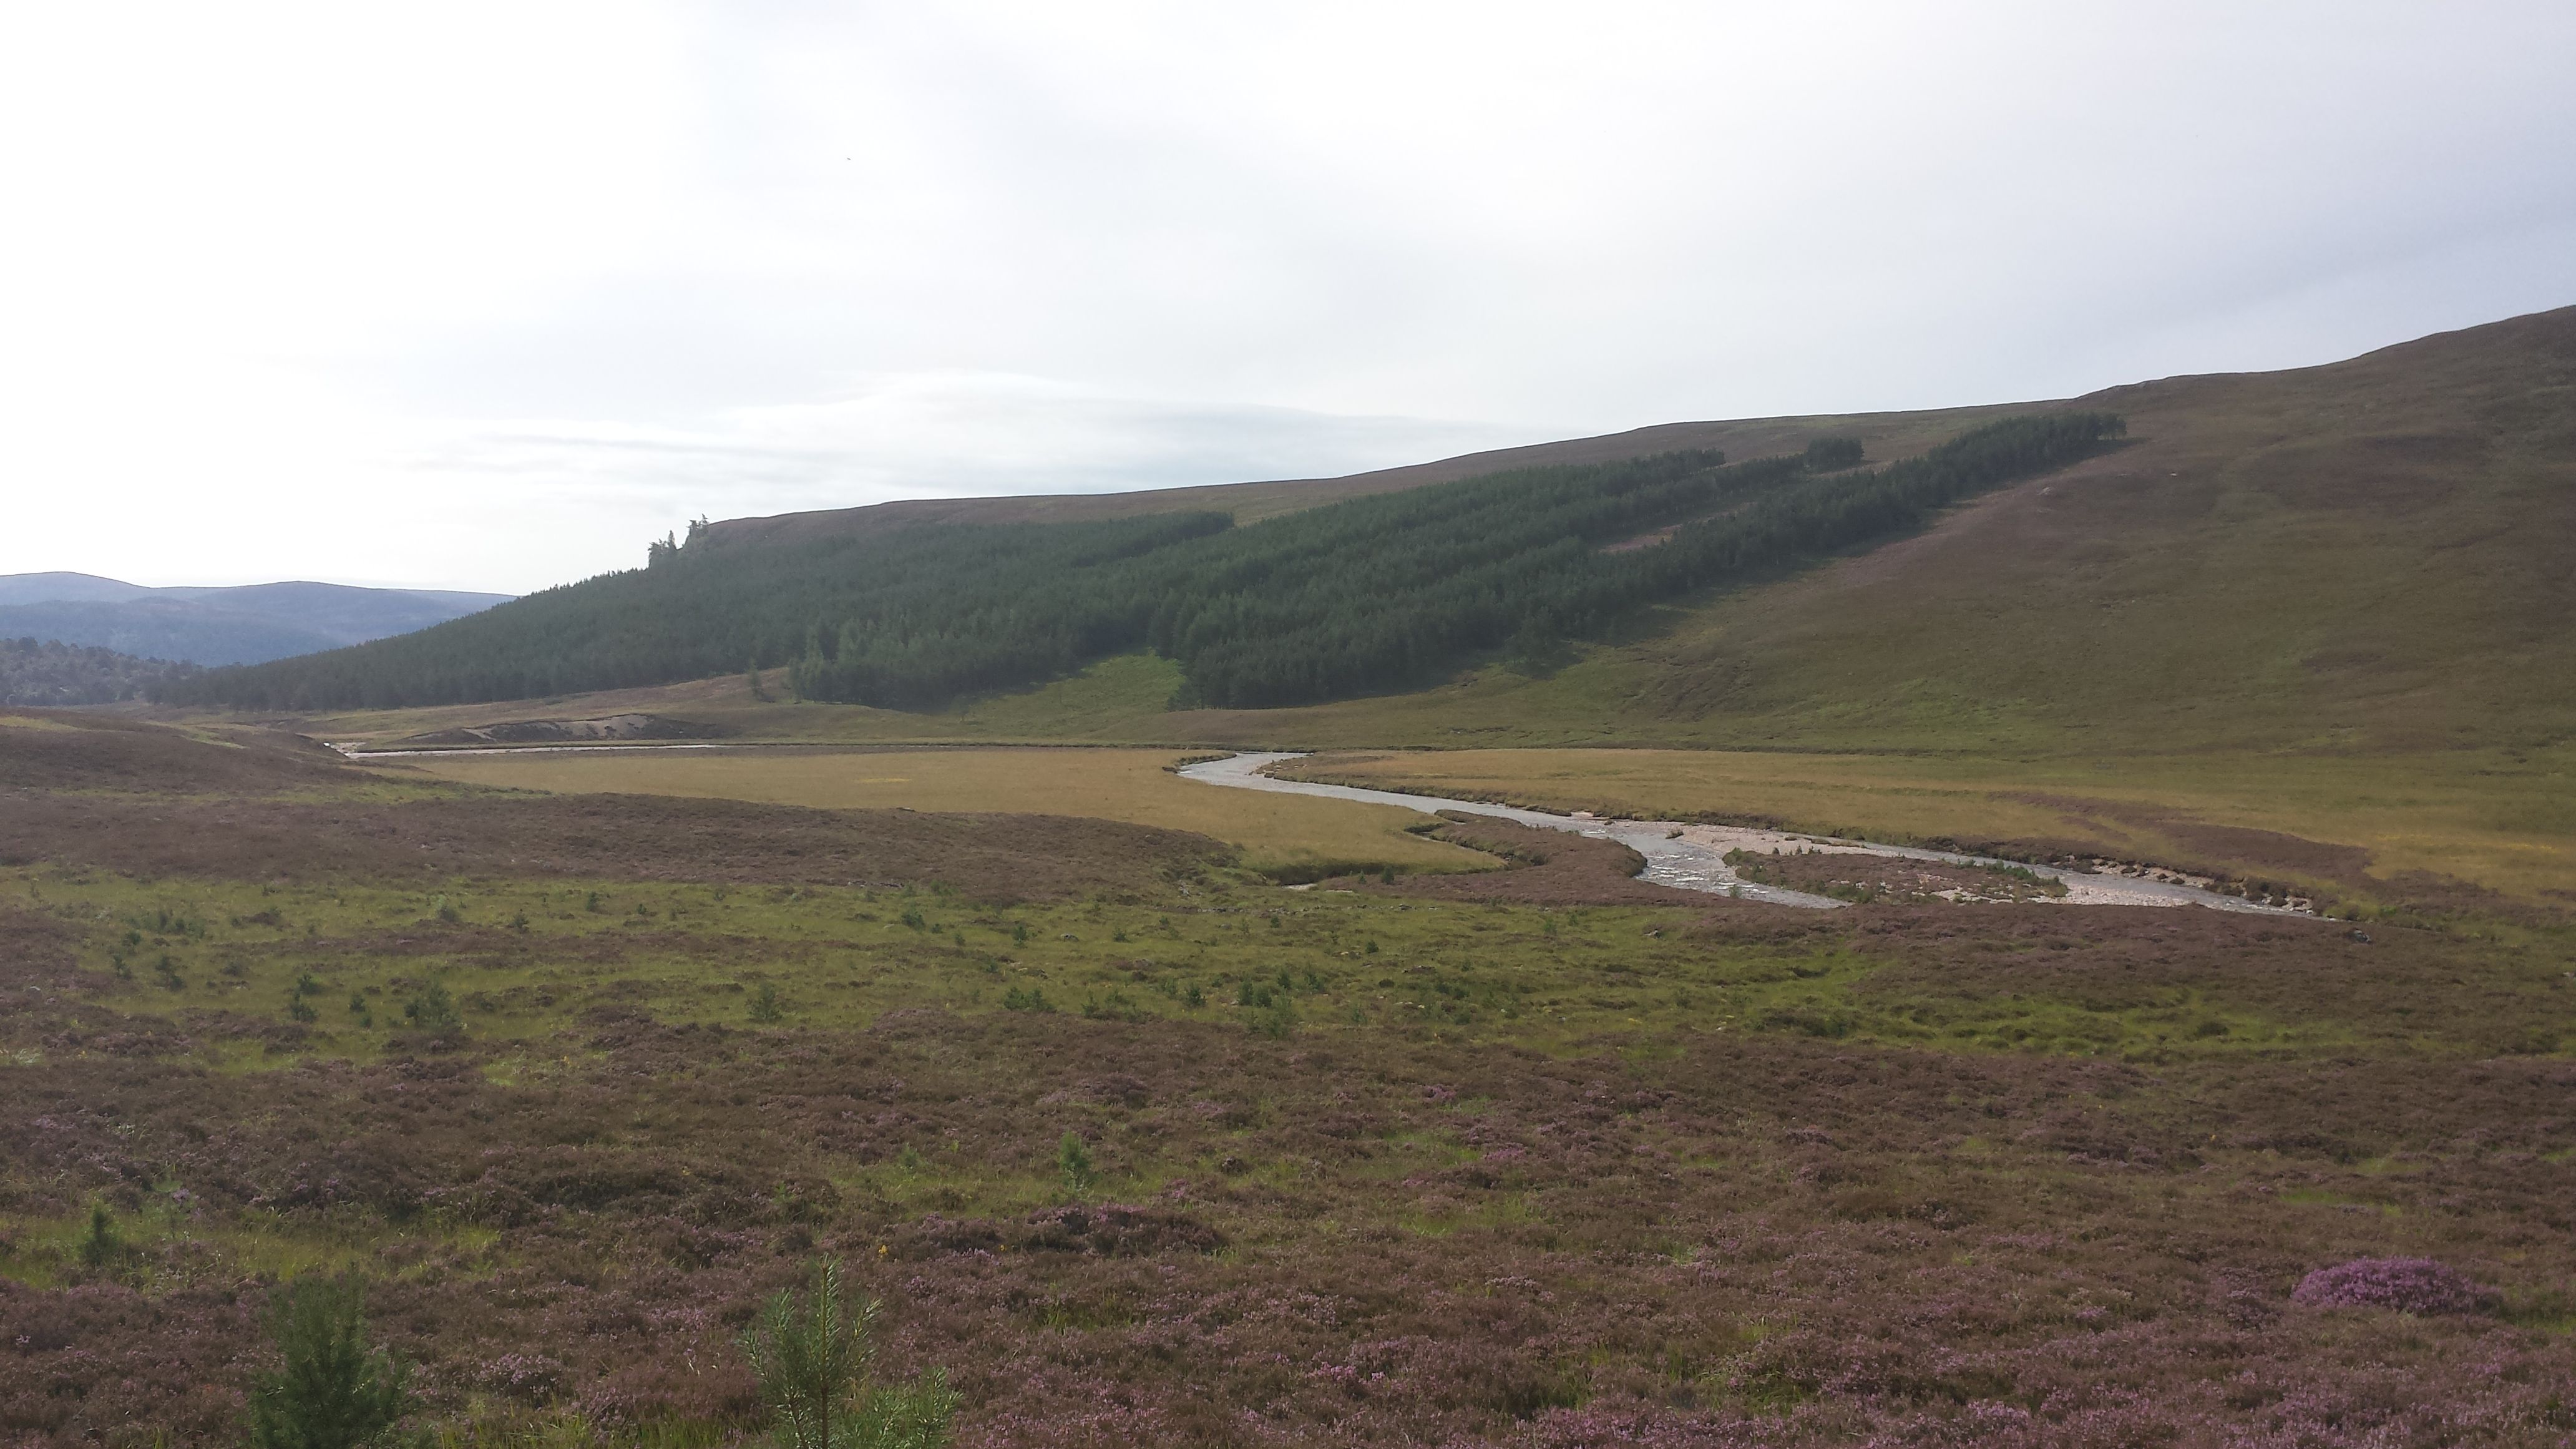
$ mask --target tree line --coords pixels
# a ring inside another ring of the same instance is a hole
[[[27,636],[14,639],[0,638],[0,705],[77,707],[141,699],[202,672],[198,665],[128,655],[104,647],[69,644]]]
[[[650,566],[560,587],[420,632],[302,658],[216,671],[168,686],[171,701],[283,709],[419,706],[668,683],[785,662],[798,697],[917,710],[1060,677],[1104,656],[1148,648],[1182,665],[1185,703],[1230,709],[1292,705],[1421,686],[1490,651],[1593,638],[1643,607],[1919,528],[1939,509],[2004,483],[2067,465],[2125,430],[2109,413],[2046,413],[1981,426],[1914,458],[1864,469],[1856,440],[1820,439],[1803,453],[1729,465],[1722,454],[1698,449],[1612,463],[1531,468],[1330,504],[1243,527],[1210,511],[1064,524],[919,525],[867,538],[720,548],[702,530],[654,545]]]

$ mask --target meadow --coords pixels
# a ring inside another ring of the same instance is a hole
[[[1489,858],[1406,833],[1422,817],[1399,807],[1344,803],[1288,795],[1235,793],[1179,778],[1169,767],[1182,757],[1169,750],[983,748],[885,751],[662,750],[431,755],[402,761],[406,768],[461,783],[556,792],[611,792],[727,799],[839,809],[906,809],[935,812],[1022,812],[1116,820],[1216,837],[1244,851],[1246,865],[1286,881],[1306,881],[1367,866],[1436,871],[1486,868]]]
[[[419,1429],[447,1444],[748,1444],[763,1417],[734,1338],[761,1297],[829,1253],[883,1301],[886,1370],[948,1369],[971,1445],[1399,1444],[2550,1444],[2576,1431],[2576,933],[2546,916],[2424,910],[2359,925],[2189,911],[1875,904],[1824,914],[1649,892],[1609,870],[1484,855],[1488,870],[1279,885],[1218,839],[1117,821],[602,794],[548,796],[352,766],[258,732],[177,733],[57,715],[0,743],[0,1412],[12,1445],[233,1442],[270,1285],[302,1271],[362,1272],[380,1338],[418,1366]],[[2353,1260],[2425,1256],[2457,1269],[2477,1291],[2418,1313],[2292,1293],[2311,1273]],[[1509,830],[1451,829],[1508,854]]]
[[[1333,752],[1294,762],[1280,771],[1296,778],[1636,818],[1754,823],[1901,843],[1952,842],[2029,854],[2092,852],[2222,875],[2279,878],[2359,905],[2454,900],[2483,892],[2540,905],[2576,904],[2576,742],[2526,749],[2457,750],[2396,759],[2280,752],[2023,759],[1716,750],[1546,749]]]
[[[1631,693],[1603,681],[1577,715],[1551,712],[1563,679],[1533,680],[1490,668],[1449,689],[1317,708],[1248,712],[1164,710],[1180,677],[1166,661],[1117,658],[1034,692],[994,696],[936,715],[757,699],[742,679],[521,704],[324,717],[304,724],[317,736],[386,746],[494,719],[660,713],[729,740],[854,745],[1029,743],[1314,749],[1327,753],[1298,770],[1352,784],[1651,818],[1740,820],[1884,840],[2107,854],[2241,878],[2279,880],[2360,905],[2444,904],[2489,891],[2506,900],[2563,909],[2576,882],[2576,745],[2560,737],[2482,746],[2382,749],[2331,741],[2246,748],[2152,748],[2124,738],[1993,747],[1895,730],[1880,748],[1723,747],[1602,703]],[[1079,779],[1059,783],[1037,775],[1051,807],[1205,829],[1206,815],[1157,808],[1165,793],[1140,786],[1134,807],[1112,807]],[[522,760],[491,766],[465,756],[432,767],[468,778],[556,787],[574,778]],[[1280,857],[1357,859],[1353,839],[1321,826],[1281,835]],[[654,788],[696,793],[701,767],[581,764],[582,771],[667,780]],[[980,808],[993,797],[968,784],[926,783],[915,808]],[[708,792],[793,800],[771,786],[728,777]],[[1612,669],[1606,655],[1579,668]]]

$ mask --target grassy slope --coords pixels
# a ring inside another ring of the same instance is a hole
[[[1675,761],[1657,802],[1902,835],[2056,839],[2375,893],[2407,869],[2460,877],[2529,898],[2576,883],[2576,788],[2564,750],[2576,719],[2576,308],[2410,342],[2333,366],[2284,373],[2166,379],[2084,398],[2131,418],[2131,446],[1961,509],[1927,534],[1760,587],[1670,610],[1544,679],[1488,667],[1435,690],[1289,711],[1164,712],[1177,676],[1155,660],[1112,660],[1061,684],[935,716],[757,702],[738,679],[561,701],[328,719],[319,733],[378,739],[465,722],[656,709],[768,739],[1018,741],[1443,748],[1652,746],[1796,755],[1719,767],[1724,798],[1691,784],[1704,767]],[[1622,436],[1630,447],[1712,443],[1749,456],[1826,428],[1859,432],[1881,458],[1908,451],[1984,416],[1979,412],[1703,424]],[[1599,773],[1582,799],[1623,798],[1630,769],[1534,754],[1516,768],[1520,798],[1550,799],[1567,773]],[[2299,865],[2275,843],[2211,835],[2211,825],[2266,830],[2367,851],[2365,867]],[[1936,822],[1888,791],[1907,772],[1959,811]],[[2144,796],[2191,829],[2115,820]],[[1276,509],[1290,485],[1245,485],[1246,508]],[[1490,765],[1445,780],[1460,789],[1497,773]],[[1852,754],[1906,756],[1912,765],[1847,761]]]
[[[755,708],[737,680],[545,702],[330,720],[356,738],[462,721],[647,707],[722,719],[759,737],[834,739],[1044,738],[1370,745],[1627,743],[1714,747],[2069,753],[2246,747],[2402,749],[2548,743],[2576,730],[2576,318],[2576,307],[2422,340],[2330,366],[2283,373],[2167,379],[2082,398],[2131,418],[2131,446],[1967,506],[1930,532],[1791,579],[1659,614],[1640,639],[1602,648],[1545,680],[1485,669],[1435,691],[1292,710],[1163,714],[1166,680],[1140,661],[1025,696],[938,716]],[[1659,443],[1718,442],[1748,453],[1831,427],[1863,434],[1878,457],[1916,448],[1994,410],[1692,425]]]

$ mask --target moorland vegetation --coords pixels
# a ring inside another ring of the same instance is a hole
[[[669,739],[1166,743],[1168,750],[475,757],[364,767],[238,718],[0,717],[0,1441],[44,1445],[232,1442],[282,1365],[269,1306],[304,1280],[364,1282],[372,1332],[407,1373],[400,1431],[454,1444],[711,1448],[797,1431],[746,1345],[793,1338],[846,1365],[858,1323],[819,1306],[818,1259],[883,1308],[844,1408],[947,1404],[958,1441],[1009,1449],[1120,1444],[2393,1446],[2565,1444],[2576,1432],[2576,926],[2571,924],[2576,308],[2290,374],[2170,379],[2080,401],[2131,421],[2125,444],[2003,462],[1991,485],[1798,450],[1821,437],[1904,458],[1991,414],[1686,424],[1393,487],[1202,489],[1171,499],[1025,500],[709,526],[644,569],[553,595],[563,650],[363,649],[228,679],[263,709],[410,699],[413,709],[296,720],[319,739],[385,739],[642,712]],[[1473,798],[2136,858],[2315,892],[2335,920],[2057,905],[2019,876],[1784,854],[1749,864],[1856,903],[1803,913],[1643,882],[1624,846],[1462,815],[1391,826],[1173,782],[1160,767],[1205,744],[1350,746],[1309,773]],[[1379,551],[1339,584],[1424,619],[1419,640],[1346,627],[1297,542]],[[1081,612],[1130,583],[1188,563],[1190,609]],[[591,698],[460,706],[477,691],[629,681],[674,682]],[[963,673],[904,651],[904,601],[929,600]],[[892,560],[897,529],[963,573],[951,598]],[[1506,558],[1525,610],[1444,585]],[[1014,618],[979,569],[1047,588],[1048,619]],[[611,601],[669,603],[686,627],[620,622]],[[794,698],[908,688],[912,711]],[[1508,490],[1561,537],[1515,535]]]
[[[998,1447],[1206,1444],[1721,1445],[2544,1444],[2576,1431],[2576,1073],[2568,1057],[2576,934],[2544,918],[2417,910],[2360,923],[2113,908],[1885,902],[1807,913],[1645,886],[1609,844],[1466,819],[1433,824],[1501,868],[1428,877],[1381,870],[1286,891],[1209,838],[1101,822],[489,791],[342,761],[288,737],[55,715],[1,724],[0,1435],[22,1445],[235,1442],[282,1367],[269,1304],[302,1277],[364,1279],[371,1343],[406,1366],[403,1430],[454,1444],[736,1445],[784,1427],[744,1343],[817,1332],[815,1259],[845,1263],[847,1294],[872,1298],[875,1393],[954,1393],[957,1442]]]

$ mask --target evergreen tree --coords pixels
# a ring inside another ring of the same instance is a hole
[[[255,1384],[248,1399],[250,1437],[255,1449],[348,1449],[382,1437],[411,1407],[406,1367],[372,1346],[366,1336],[362,1312],[363,1289],[357,1279],[307,1276],[278,1291],[269,1309],[271,1332],[283,1360],[282,1368]]]
[[[1181,664],[1184,703],[1237,709],[1292,705],[1422,686],[1480,658],[1543,669],[1570,641],[1598,638],[1642,609],[1924,527],[1938,510],[1996,486],[2072,463],[2124,428],[2106,413],[2045,413],[1982,426],[1912,459],[1864,469],[1856,440],[1820,437],[1799,453],[1733,465],[1707,450],[1592,465],[1531,468],[1325,505],[1239,528],[1223,513],[1182,513],[1073,524],[913,525],[865,537],[728,549],[697,528],[688,545],[657,541],[648,567],[542,592],[429,630],[302,658],[209,672],[166,688],[170,701],[287,709],[410,707],[631,687],[726,675],[748,658],[785,659],[791,696],[917,711],[1061,677],[1110,654],[1148,649]]]
[[[829,1258],[813,1264],[809,1291],[784,1290],[767,1300],[754,1324],[739,1340],[772,1416],[774,1442],[782,1449],[935,1449],[948,1443],[958,1401],[938,1369],[901,1386],[880,1386],[874,1382],[872,1334],[879,1306],[864,1296],[846,1305],[843,1269]]]

